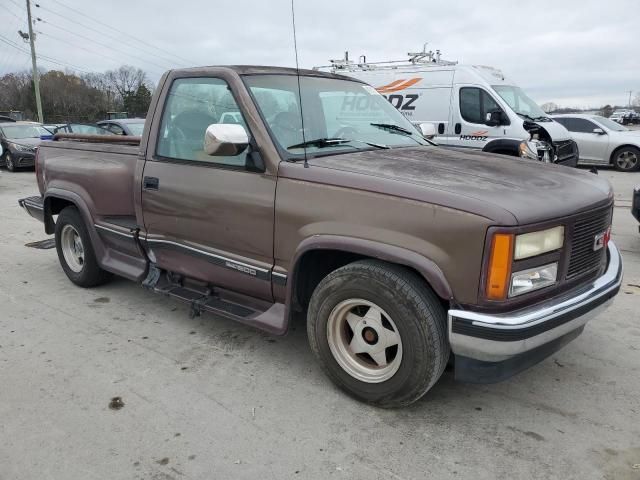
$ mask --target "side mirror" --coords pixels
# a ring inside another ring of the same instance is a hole
[[[485,119],[485,124],[488,126],[493,127],[498,126],[502,124],[502,113],[499,111],[495,110],[487,113]]]
[[[420,122],[419,127],[421,133],[425,138],[430,139],[434,138],[437,134],[435,125],[431,123],[421,123]]]
[[[603,135],[605,134],[605,131],[603,129],[599,128],[594,128],[593,131],[594,134]]]
[[[234,124],[212,124],[207,128],[204,138],[204,149],[207,154],[213,156],[234,156],[243,152],[247,147],[249,143],[248,135],[245,129],[242,125]]]

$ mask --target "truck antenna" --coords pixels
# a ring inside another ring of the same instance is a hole
[[[305,134],[304,121],[302,100],[299,67],[297,45],[295,17],[294,0],[291,0],[292,22],[293,32],[294,46],[296,66],[296,73],[298,90],[299,98],[299,105],[301,121],[302,135],[302,143],[306,143]],[[308,163],[306,147],[303,148],[304,158],[304,167],[307,168],[309,167]]]

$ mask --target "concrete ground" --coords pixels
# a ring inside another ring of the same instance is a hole
[[[24,244],[47,238],[40,223],[28,217],[17,205],[17,198],[37,193],[33,172],[9,173],[3,170],[0,174],[0,466],[0,480],[45,479],[265,479],[420,479],[424,478],[523,479],[640,479],[640,233],[629,211],[632,186],[640,183],[640,173],[600,172],[616,186],[616,203],[613,238],[623,252],[626,271],[622,290],[611,309],[589,324],[582,336],[544,362],[504,383],[484,386],[457,384],[447,372],[430,393],[410,408],[391,411],[369,407],[344,396],[321,372],[308,349],[304,327],[300,325],[286,337],[273,337],[244,326],[208,315],[190,320],[186,305],[148,292],[122,279],[89,291],[71,285],[61,270],[54,250],[29,249]],[[108,408],[112,397],[121,397],[124,405],[119,411]]]

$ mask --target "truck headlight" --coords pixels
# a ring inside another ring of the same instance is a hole
[[[509,291],[509,297],[513,297],[549,286],[553,285],[557,282],[558,263],[554,262],[543,266],[533,268],[526,270],[513,273],[511,277],[511,281]]]
[[[20,151],[29,151],[33,148],[32,147],[18,144],[14,143],[9,143],[9,146],[15,150]]]
[[[548,163],[552,162],[553,154],[553,148],[549,143],[538,140],[522,141],[519,146],[519,157]]]
[[[549,229],[517,235],[515,239],[514,259],[519,260],[550,252],[562,248],[564,241],[564,226],[558,226]]]

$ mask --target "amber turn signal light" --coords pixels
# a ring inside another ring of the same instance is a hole
[[[486,287],[486,297],[491,300],[504,300],[507,294],[513,256],[513,242],[514,236],[510,234],[496,233],[492,239]]]

